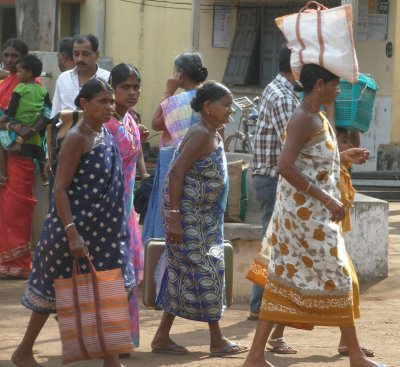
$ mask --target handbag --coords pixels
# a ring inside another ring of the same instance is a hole
[[[61,144],[66,135],[71,128],[76,125],[79,120],[83,118],[83,111],[63,110],[52,118],[48,124],[46,130],[46,140],[47,150],[49,158],[50,164],[53,165],[56,160],[61,147]]]
[[[128,353],[133,350],[127,294],[125,288],[120,268],[104,271],[96,271],[89,258],[87,258],[90,272],[85,274],[79,274],[79,260],[74,258],[72,277],[64,279],[55,279],[56,307],[62,345],[62,360],[64,364],[75,361],[99,358],[105,356]]]
[[[14,131],[10,131],[4,130],[2,131],[0,131],[0,143],[2,147],[6,150],[8,150],[14,143],[16,141],[17,135]]]
[[[309,1],[298,13],[276,18],[275,21],[278,27],[283,33],[292,52],[291,57],[291,69],[296,80],[299,80],[299,76],[303,65],[312,63],[322,67],[353,84],[357,82],[358,78],[358,63],[354,45],[352,22],[352,8],[351,4],[332,8],[329,9],[315,1]],[[316,6],[316,9],[312,9],[312,5]]]

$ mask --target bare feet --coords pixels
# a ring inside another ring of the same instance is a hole
[[[103,359],[103,367],[125,367],[120,363],[118,355],[114,355],[112,356],[105,356]]]
[[[389,367],[384,364],[380,363],[379,363],[367,358],[368,357],[364,357],[356,360],[351,360],[350,358],[350,367]]]
[[[246,359],[244,364],[243,367],[274,367],[273,365],[264,359],[258,360],[253,359],[250,355]]]
[[[375,354],[374,351],[368,348],[364,347],[361,346],[361,350],[366,357],[374,357]],[[347,346],[343,345],[339,345],[338,349],[338,353],[344,356],[348,356],[349,355],[348,351]]]
[[[42,367],[42,365],[37,362],[34,357],[32,353],[25,355],[20,354],[18,350],[13,353],[11,360],[16,366],[21,367]]]
[[[164,340],[162,339],[153,339],[152,343],[151,344],[152,352],[155,353],[170,354],[174,354],[179,355],[188,353],[188,349],[175,343],[172,339],[169,338]]]

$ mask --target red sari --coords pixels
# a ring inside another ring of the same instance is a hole
[[[9,277],[27,278],[31,269],[32,260],[29,247],[32,237],[32,226],[34,211],[36,200],[33,193],[35,180],[34,169],[34,164],[32,159],[7,154],[7,168],[8,174],[6,185],[0,187],[0,277]],[[12,74],[0,83],[0,108],[4,111],[7,107],[14,89],[19,82],[17,78],[16,74]]]

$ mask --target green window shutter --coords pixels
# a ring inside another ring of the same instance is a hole
[[[253,8],[239,8],[238,13],[237,25],[235,34],[228,59],[223,79],[224,84],[246,85],[254,83],[258,85],[258,57],[255,57],[259,51],[260,16],[259,8]]]

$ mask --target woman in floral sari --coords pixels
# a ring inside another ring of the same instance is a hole
[[[134,66],[126,64],[119,64],[112,69],[109,81],[114,90],[115,98],[115,111],[113,116],[105,125],[112,135],[121,155],[123,165],[124,181],[124,207],[130,235],[130,243],[131,257],[135,272],[136,280],[136,284],[139,285],[142,279],[143,269],[143,254],[140,230],[138,227],[135,209],[133,205],[137,160],[141,151],[140,133],[137,125],[132,116],[128,111],[137,103],[139,98],[141,85],[141,77],[138,70]],[[138,303],[138,289],[136,286],[129,300],[129,306],[132,325],[132,336],[135,347],[139,347],[139,326]]]
[[[337,147],[335,133],[324,114],[320,113],[320,106],[332,104],[338,92],[339,78],[323,68],[314,64],[308,64],[303,67],[300,78],[304,93],[304,99],[289,121],[286,141],[278,162],[278,168],[280,175],[274,212],[267,232],[268,242],[271,247],[271,255],[257,329],[254,338],[253,343],[245,362],[244,367],[260,367],[273,366],[264,359],[265,346],[274,324],[279,323],[299,328],[312,329],[315,325],[340,327],[350,358],[350,367],[364,367],[383,366],[367,358],[363,353],[358,341],[355,326],[355,318],[359,317],[357,297],[354,293],[352,273],[339,222],[343,219],[345,213],[337,186],[340,173],[339,153]],[[356,162],[364,158],[364,152],[360,150],[351,150],[345,160]]]

